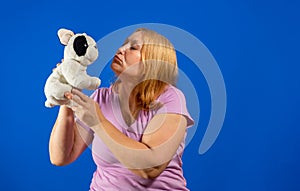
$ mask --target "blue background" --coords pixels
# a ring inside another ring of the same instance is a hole
[[[1,95],[0,118],[1,122],[0,145],[0,190],[50,190],[87,190],[95,167],[89,149],[75,162],[69,166],[59,167],[50,164],[48,152],[48,139],[58,110],[44,108],[45,97],[43,91],[44,83],[55,64],[61,60],[63,48],[57,39],[56,32],[61,27],[66,27],[79,32],[89,32],[96,40],[118,29],[129,25],[148,22],[163,23],[181,28],[193,34],[206,45],[216,59],[224,77],[227,93],[227,110],[223,128],[212,148],[203,155],[198,155],[198,148],[209,119],[210,107],[209,91],[202,76],[193,72],[193,67],[189,67],[188,59],[179,54],[179,66],[190,76],[197,88],[201,106],[200,122],[194,137],[186,149],[184,155],[184,172],[190,190],[226,190],[230,191],[263,190],[300,190],[299,177],[300,170],[299,113],[300,80],[299,76],[300,12],[300,3],[295,0],[276,0],[272,1],[250,0],[242,1],[234,0],[190,1],[161,1],[68,1],[22,1],[10,0],[0,7],[1,33]],[[110,79],[105,79],[106,74],[102,74],[103,85],[108,84]]]

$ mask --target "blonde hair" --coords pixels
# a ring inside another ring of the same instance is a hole
[[[141,82],[132,90],[131,96],[134,96],[135,104],[137,111],[132,111],[134,117],[141,110],[148,110],[158,106],[160,104],[155,102],[157,98],[165,89],[168,84],[175,85],[176,83],[178,71],[176,53],[174,47],[168,39],[163,36],[152,30],[147,29],[143,28],[138,28],[135,32],[142,31],[143,44],[141,50],[141,60],[144,67],[143,76]]]

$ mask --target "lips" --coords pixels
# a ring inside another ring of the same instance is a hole
[[[115,58],[113,59],[114,61],[115,62],[119,64],[122,64],[122,61],[117,55],[113,57]]]

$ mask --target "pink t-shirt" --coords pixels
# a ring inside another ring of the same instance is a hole
[[[186,186],[186,181],[183,176],[182,167],[182,155],[185,143],[182,141],[175,155],[167,167],[159,176],[154,179],[144,179],[134,174],[120,163],[101,140],[98,136],[95,135],[92,144],[92,152],[94,161],[97,166],[97,168],[93,175],[93,178],[90,186],[90,190],[94,191],[139,191],[150,190],[148,191],[161,190],[188,190]],[[147,125],[154,115],[162,113],[172,113],[181,114],[185,116],[187,120],[187,127],[193,125],[193,120],[187,111],[185,98],[182,92],[174,86],[170,86],[158,97],[157,101],[161,102],[163,106],[157,110],[141,111],[140,112],[136,120],[132,125],[128,126],[123,119],[120,108],[118,94],[114,92],[112,86],[108,88],[100,88],[93,93],[91,97],[97,102],[98,102],[105,117],[118,129],[127,136],[137,141],[141,141],[142,135]]]

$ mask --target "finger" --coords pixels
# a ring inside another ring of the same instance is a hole
[[[70,92],[65,92],[64,95],[67,99],[71,100],[73,96]]]
[[[76,113],[78,113],[80,111],[79,106],[71,106],[71,109]]]
[[[72,95],[73,94],[76,95],[81,98],[82,101],[87,102],[89,99],[89,97],[85,95],[85,94],[78,90],[74,88],[71,90]]]
[[[81,106],[84,106],[85,104],[85,102],[81,99],[82,98],[75,94],[72,95],[72,100],[76,103]]]

